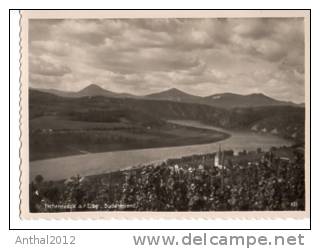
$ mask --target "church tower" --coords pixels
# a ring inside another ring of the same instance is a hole
[[[219,143],[219,150],[215,157],[214,164],[215,167],[222,168],[223,162],[223,154],[221,150],[221,146]]]

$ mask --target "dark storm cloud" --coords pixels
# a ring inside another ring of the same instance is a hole
[[[207,95],[224,91],[240,93],[262,92],[273,97],[300,102],[304,100],[304,32],[303,19],[297,18],[261,18],[239,19],[222,18],[218,19],[100,19],[80,20],[76,19],[56,20],[31,20],[29,26],[30,64],[30,83],[52,88],[52,82],[59,82],[57,86],[62,89],[77,90],[93,82],[111,90],[139,94],[145,94],[154,91],[174,87],[199,95]]]

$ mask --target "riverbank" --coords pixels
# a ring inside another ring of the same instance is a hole
[[[86,176],[106,173],[127,168],[136,165],[142,165],[151,162],[160,161],[172,158],[176,158],[198,154],[214,153],[218,151],[220,146],[225,150],[233,150],[237,152],[244,150],[250,151],[260,149],[267,150],[274,146],[288,146],[292,145],[291,141],[279,137],[261,134],[236,132],[221,129],[221,131],[232,135],[223,141],[194,145],[144,149],[120,151],[96,153],[63,157],[43,160],[34,161],[30,162],[30,179],[32,180],[36,175],[41,174],[46,180],[59,180],[68,178],[77,175]],[[197,123],[197,128],[209,129],[216,129],[215,127],[211,127]]]

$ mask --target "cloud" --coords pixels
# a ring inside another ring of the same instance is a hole
[[[54,37],[52,35],[53,31],[57,26],[58,30],[60,26],[64,21],[65,20],[51,19],[30,19],[29,22],[29,40],[30,42],[37,41],[41,40],[41,41],[46,40],[50,40]]]
[[[117,73],[122,73],[126,74],[130,73],[143,72],[148,73],[146,72],[167,71],[165,72],[174,71],[185,70],[193,68],[199,66],[199,59],[191,54],[181,52],[177,51],[172,51],[160,48],[147,48],[143,49],[139,49],[138,51],[122,51],[124,52],[96,50],[94,53],[96,53],[92,61],[91,60],[92,65],[97,67],[102,68],[113,71]]]
[[[30,60],[30,83],[40,87],[58,88],[68,90],[78,90],[90,83],[95,83],[113,91],[124,92],[130,92],[141,95],[171,87],[179,88],[188,92],[204,96],[223,91],[247,94],[253,92],[262,92],[273,97],[300,102],[304,100],[304,29],[303,18],[265,18],[167,19],[81,19],[47,20],[38,19],[30,20],[29,30]]]
[[[30,49],[34,55],[41,55],[45,53],[47,53],[58,56],[65,56],[69,54],[72,49],[72,45],[69,43],[54,41],[39,41],[35,40],[37,41],[32,41],[30,44]]]
[[[243,19],[241,22],[235,23],[235,26],[234,31],[241,36],[245,38],[247,38],[255,40],[260,40],[266,38],[270,38],[271,35],[275,32],[278,22],[273,19],[267,18],[262,18],[258,19]]]
[[[36,74],[48,76],[63,76],[63,75],[71,73],[71,69],[68,66],[64,65],[58,65],[51,62],[45,59],[45,57],[39,57],[37,58],[31,58],[29,62],[30,72],[32,74]]]

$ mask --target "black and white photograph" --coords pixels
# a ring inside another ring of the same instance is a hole
[[[265,11],[265,15],[247,16],[180,16],[116,17],[93,15],[86,17],[37,17],[27,16],[24,21],[22,56],[22,175],[23,213],[36,214],[75,213],[107,213],[124,212],[183,213],[260,212],[262,217],[265,211],[279,213],[284,211],[304,214],[309,211],[309,98],[308,39],[309,29],[306,16],[270,15]]]

